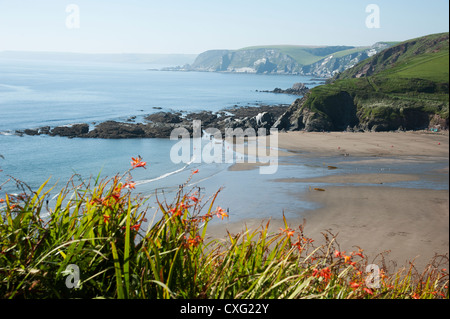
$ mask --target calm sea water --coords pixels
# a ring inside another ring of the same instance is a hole
[[[259,103],[276,104],[290,104],[295,100],[295,96],[255,92],[257,90],[272,90],[276,87],[287,88],[296,82],[310,82],[308,77],[296,76],[283,76],[244,74],[228,74],[193,72],[175,72],[147,71],[151,66],[132,64],[88,64],[55,62],[0,60],[0,131],[37,127],[45,125],[55,126],[80,122],[96,122],[108,119],[123,120],[131,116],[138,116],[155,112],[154,107],[161,107],[164,111],[175,110],[191,111],[202,110],[210,110],[215,111],[235,105],[245,106]]]

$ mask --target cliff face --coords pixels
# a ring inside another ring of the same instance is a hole
[[[185,70],[215,72],[250,73],[271,74],[292,74],[307,75],[319,77],[330,77],[353,66],[359,62],[375,54],[390,45],[386,43],[380,43],[371,47],[361,48],[343,46],[325,47],[303,47],[285,46],[250,48],[232,51],[230,50],[215,50],[207,51],[199,55],[193,64],[183,67]]]
[[[312,75],[325,78],[329,78],[334,76],[339,73],[351,68],[358,64],[359,62],[363,61],[389,47],[391,45],[387,43],[378,43],[368,48],[360,50],[353,50],[347,51],[348,53],[344,55],[340,54],[334,54],[330,55],[323,59],[315,63],[302,67],[301,73],[305,75]]]
[[[448,52],[449,33],[441,33],[427,36],[403,42],[391,47],[386,48],[381,52],[354,67],[336,75],[335,80],[343,79],[367,77],[381,73],[387,69],[391,69],[401,64],[407,64],[409,59],[413,62],[421,57],[426,59],[426,56],[442,52]],[[422,74],[417,74],[421,79]]]
[[[190,67],[191,70],[201,71],[218,72],[252,73],[274,73],[291,74],[299,72],[300,68],[297,62],[290,56],[278,50],[264,49],[257,49],[255,50],[249,50],[229,51],[225,50],[217,51],[208,51],[199,55],[195,62]]]
[[[286,113],[281,116],[275,124],[276,128],[286,130],[329,131],[358,130],[385,131],[401,129],[412,130],[434,127],[448,130],[449,120],[449,65],[448,61],[449,53],[449,33],[444,33],[406,41],[379,53],[336,76],[329,84],[314,88],[303,98],[293,103]]]
[[[350,127],[358,126],[359,121],[357,115],[357,109],[352,97],[346,92],[340,92],[336,94],[326,96],[323,98],[317,98],[313,97],[309,94],[303,98],[296,101],[292,104],[285,114],[284,113],[273,126],[281,130],[295,130],[318,131],[343,131]],[[328,110],[328,105],[335,105],[336,107]]]

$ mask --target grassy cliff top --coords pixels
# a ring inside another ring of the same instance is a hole
[[[434,34],[402,42],[385,50],[338,75],[334,79],[344,79],[357,78],[369,76],[386,76],[390,78],[414,79],[423,79],[433,81],[439,83],[448,83],[449,71],[448,56],[449,58],[449,33],[444,33]]]
[[[303,65],[309,65],[318,61],[328,56],[341,53],[340,56],[348,54],[347,52],[358,52],[367,49],[367,47],[339,46],[311,46],[289,45],[268,45],[266,46],[255,46],[243,48],[238,50],[239,51],[249,50],[266,49],[272,49],[281,51],[281,52],[290,56],[297,61],[298,64]]]
[[[304,102],[299,105],[300,110],[309,110],[335,123],[341,123],[344,116],[341,109],[343,105],[354,105],[359,124],[375,123],[383,125],[388,129],[406,125],[410,129],[418,129],[425,126],[429,117],[436,115],[441,119],[448,122],[449,114],[449,33],[440,33],[409,40],[391,47],[379,53],[334,77],[328,84],[316,87],[312,89]]]

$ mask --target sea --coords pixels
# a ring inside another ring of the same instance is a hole
[[[131,172],[133,181],[138,185],[134,191],[149,198],[170,200],[182,185],[200,190],[205,200],[221,188],[217,204],[229,210],[231,221],[255,218],[265,218],[298,217],[298,212],[313,209],[317,204],[305,202],[297,194],[310,186],[290,183],[275,183],[274,179],[293,177],[309,177],[335,173],[325,169],[327,159],[309,159],[299,162],[298,157],[287,157],[274,175],[260,175],[257,170],[234,172],[229,171],[230,163],[200,163],[193,158],[180,163],[174,163],[170,156],[171,151],[178,141],[167,139],[94,139],[17,135],[15,131],[46,126],[52,127],[86,122],[92,126],[107,120],[126,121],[132,118],[135,122],[144,121],[145,116],[159,111],[170,112],[218,111],[234,107],[292,104],[299,96],[261,92],[281,88],[290,88],[295,82],[302,82],[311,88],[321,83],[309,76],[160,71],[154,71],[165,66],[121,63],[117,64],[96,62],[1,59],[0,65],[0,198],[4,198],[5,193],[16,194],[22,192],[16,181],[22,181],[31,189],[35,190],[49,178],[48,188],[53,187],[49,197],[52,202],[57,193],[72,178],[76,181],[94,180],[98,177],[107,179],[126,172],[130,167],[131,158],[141,156],[147,163],[147,169],[136,169]],[[448,189],[448,184],[430,181],[429,187]],[[447,163],[433,165],[436,169],[444,167]],[[372,169],[381,171],[388,168],[379,166]],[[156,204],[150,208],[157,210]]]

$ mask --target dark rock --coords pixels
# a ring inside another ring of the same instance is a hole
[[[143,127],[143,124],[134,124],[124,123],[113,121],[107,121],[96,126],[93,130],[88,133],[85,137],[94,138],[114,139],[133,138],[139,138],[146,137],[146,133]]]
[[[35,129],[25,129],[24,132],[24,134],[32,136],[39,135],[39,130]]]
[[[302,92],[300,91],[308,90],[308,89],[304,83],[303,83],[297,82],[299,83],[294,83],[293,87],[292,85],[292,89],[293,91]]]
[[[73,124],[75,125],[68,126],[64,126],[56,127],[51,130],[50,135],[54,136],[73,137],[79,137],[89,132],[89,125],[87,124]]]
[[[16,134],[28,134],[32,135],[47,134],[54,136],[89,138],[120,139],[131,138],[169,138],[172,132],[175,128],[184,127],[192,137],[193,129],[193,121],[198,120],[202,121],[202,129],[213,128],[217,128],[225,135],[225,128],[251,128],[257,130],[262,127],[268,130],[272,127],[276,119],[288,109],[287,105],[270,106],[266,105],[251,107],[241,107],[228,109],[215,113],[208,111],[193,113],[187,113],[184,119],[181,113],[174,113],[160,112],[147,116],[146,120],[150,122],[146,124],[125,122],[107,121],[96,125],[94,129],[89,131],[89,124],[77,124],[69,126],[61,126],[50,129],[50,127],[43,127],[37,130],[16,131]]]
[[[340,92],[334,95],[331,95],[323,99],[310,99],[308,94],[301,99],[296,100],[282,116],[275,122],[274,127],[283,130],[300,130],[304,129],[307,131],[343,131],[360,123],[356,114],[357,110],[352,98],[347,92]]]
[[[158,112],[145,117],[145,120],[155,123],[174,123],[174,124],[183,122],[182,121],[182,120],[178,114],[169,113],[167,112]]]
[[[436,114],[434,115],[432,115],[430,120],[429,127],[432,128],[440,129],[444,130],[448,130],[449,126],[449,118],[445,119],[440,116]]]
[[[191,113],[187,115],[185,121],[187,121],[191,122],[194,120],[199,120],[203,123],[202,124],[203,127],[212,126],[216,123],[218,118],[217,114],[215,114],[209,111],[201,111],[203,112],[195,113]]]
[[[39,134],[49,134],[51,130],[50,126],[46,126],[39,128]]]
[[[145,132],[145,137],[150,138],[169,138],[172,131],[179,126],[157,123],[159,124],[149,124],[144,126],[143,128]],[[192,134],[192,129],[188,129]]]
[[[298,95],[303,96],[309,92],[309,88],[304,85],[306,84],[300,83],[296,83],[291,87],[293,88],[284,89],[286,90],[280,88],[276,88],[272,91],[259,91],[262,92],[270,93],[285,94]]]
[[[264,113],[259,113],[255,118],[257,128],[261,128],[270,129],[274,123],[275,121],[274,117],[271,113],[267,112],[262,112]]]

